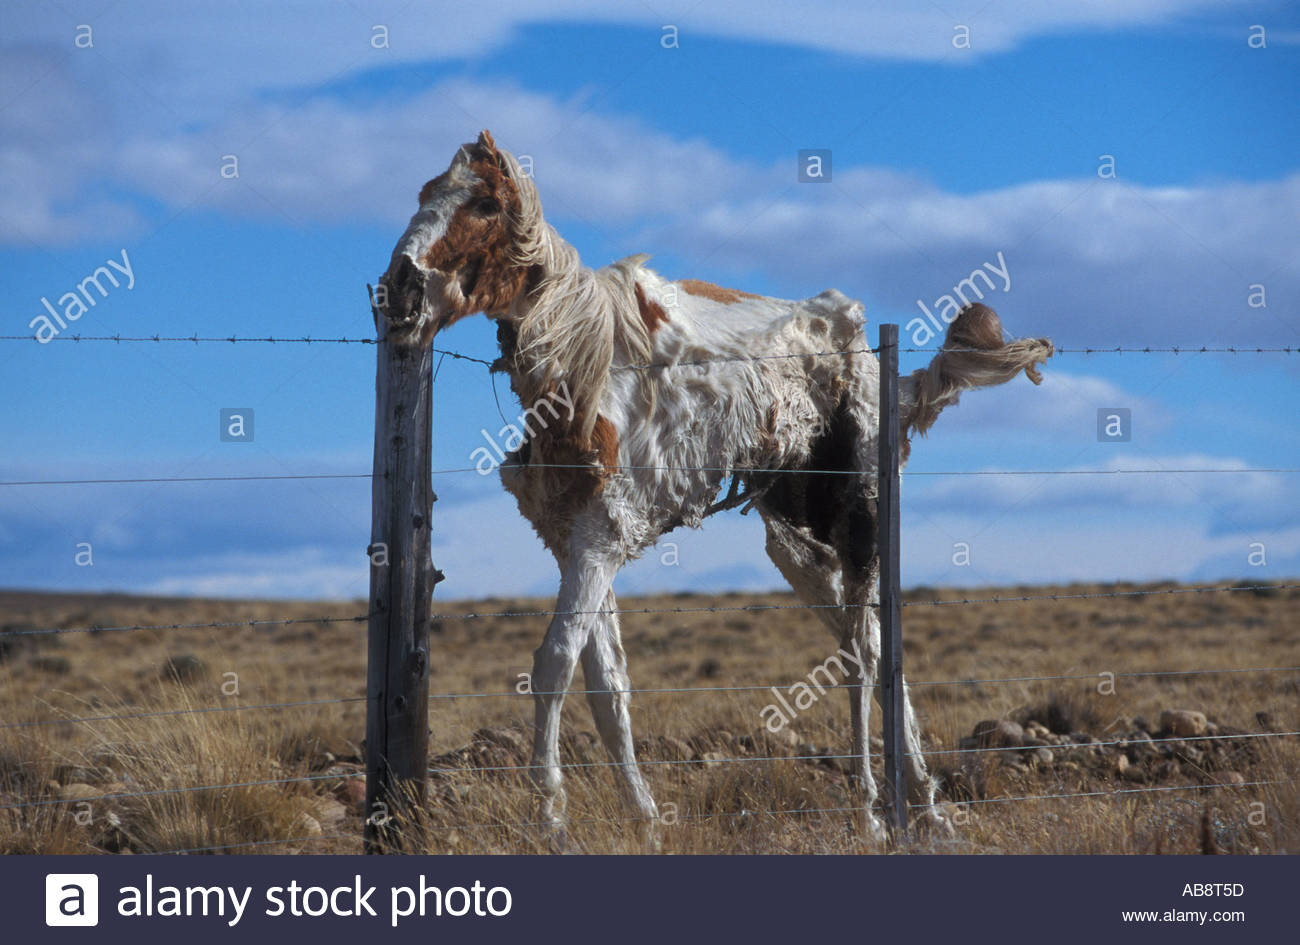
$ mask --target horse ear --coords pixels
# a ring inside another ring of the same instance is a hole
[[[489,130],[485,129],[481,131],[477,141],[477,147],[491,157],[501,171],[508,174],[508,169],[506,160],[495,144],[495,143]]]

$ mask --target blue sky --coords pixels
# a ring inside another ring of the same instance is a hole
[[[874,4],[602,4],[576,1],[477,5],[302,3],[8,3],[0,49],[0,283],[8,300],[0,335],[34,335],[33,320],[111,258],[132,269],[67,334],[369,336],[364,284],[378,277],[424,183],[485,126],[502,146],[530,157],[547,216],[594,266],[640,251],[661,271],[797,299],[833,286],[866,302],[871,339],[880,321],[907,323],[974,270],[1003,258],[1011,279],[987,297],[1013,334],[1050,336],[1060,345],[1296,346],[1300,341],[1300,14],[1284,3],[1149,2]],[[1300,467],[1295,407],[1300,355],[1060,355],[1049,363],[1041,389],[1024,381],[968,395],[915,448],[904,486],[904,583],[952,585],[1131,579],[1275,579],[1300,574],[1300,474],[1167,472],[1158,475],[946,477],[921,472],[1003,469],[1270,469]],[[367,473],[371,463],[374,351],[369,346],[128,345],[1,341],[0,480]],[[0,585],[264,596],[365,596],[369,484],[362,480],[0,487]],[[449,576],[440,596],[552,593],[555,567],[493,477],[438,475],[434,560]],[[762,552],[762,524],[730,512],[646,555],[620,578],[621,591],[756,589],[781,586]],[[506,384],[472,363],[445,361],[436,384],[435,468],[468,467],[471,451],[518,411]],[[453,326],[438,345],[492,358],[493,327],[482,317]],[[1098,443],[1095,417],[1102,406],[1132,410],[1131,442]],[[253,407],[253,443],[219,442],[220,408]],[[830,148],[831,183],[797,184],[796,153]],[[923,365],[928,354],[906,354],[904,371]]]

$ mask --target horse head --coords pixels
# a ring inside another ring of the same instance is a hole
[[[418,328],[422,343],[457,320],[480,311],[492,317],[507,316],[536,280],[538,267],[531,265],[519,246],[528,244],[528,219],[541,217],[535,189],[510,153],[498,149],[487,129],[473,142],[461,146],[446,171],[426,183],[420,191],[418,208],[395,248],[389,266],[381,281],[384,292],[380,306],[396,323]]]

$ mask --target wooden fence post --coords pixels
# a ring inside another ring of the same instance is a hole
[[[899,838],[907,830],[907,796],[905,786],[904,693],[902,676],[900,554],[900,507],[899,503],[900,445],[898,362],[898,325],[882,323],[879,327],[880,411],[878,482],[878,539],[880,558],[880,579],[879,616],[881,627],[881,659],[880,674],[885,780],[891,804],[889,823]]]
[[[432,503],[436,500],[431,482],[432,346],[420,343],[419,332],[390,322],[384,305],[377,308],[372,303],[378,329],[375,431],[372,494],[366,738],[366,799],[365,848],[366,853],[417,852],[421,808],[427,791],[429,628],[432,589],[442,575],[434,569],[430,557]]]

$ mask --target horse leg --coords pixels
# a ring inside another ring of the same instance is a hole
[[[599,558],[578,548],[563,568],[555,615],[541,644],[534,653],[532,683],[535,711],[534,744],[530,772],[538,797],[538,819],[555,847],[564,845],[565,799],[559,755],[559,738],[564,698],[579,658],[597,622],[596,612],[609,593],[615,569]]]
[[[932,829],[939,835],[947,839],[955,838],[955,831],[950,820],[935,805],[936,782],[927,769],[920,736],[920,729],[913,706],[909,689],[904,678],[902,682],[904,698],[904,736],[906,756],[905,772],[907,777],[909,800],[914,805],[920,805],[919,821]]]
[[[643,843],[650,849],[659,847],[657,807],[636,762],[628,705],[629,679],[626,670],[626,657],[622,646],[614,593],[610,591],[606,597],[604,607],[581,655],[588,701],[597,729],[616,770],[625,799],[641,823]]]
[[[870,767],[868,728],[870,708],[870,691],[875,679],[879,645],[878,626],[875,638],[870,635],[863,612],[871,609],[860,606],[858,600],[846,600],[840,561],[832,547],[812,537],[809,532],[784,520],[777,513],[763,512],[767,529],[766,552],[802,601],[819,607],[814,613],[827,625],[849,657],[840,660],[845,669],[850,706],[853,762],[852,783],[862,796],[864,829],[874,842],[882,842],[886,835],[884,825],[874,811],[878,792]],[[865,584],[850,588],[855,597],[866,595]]]
[[[846,685],[850,706],[851,728],[851,753],[853,757],[853,780],[865,793],[869,809],[877,797],[877,789],[870,768],[869,722],[872,696],[877,680],[881,645],[879,624],[873,605],[870,582],[848,581],[844,589],[845,609],[839,612],[841,649],[850,655],[844,660],[848,675]],[[885,827],[875,818],[869,825],[873,839],[880,843],[885,837]]]

